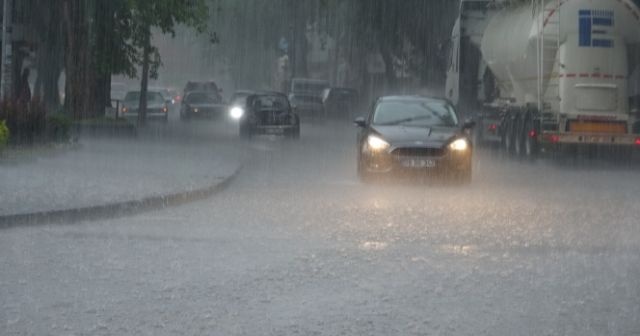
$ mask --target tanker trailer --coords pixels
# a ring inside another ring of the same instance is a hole
[[[478,122],[476,141],[500,141],[502,148],[509,153],[534,159],[540,150],[547,152],[565,148],[596,147],[614,150],[640,148],[640,118],[629,109],[629,77],[638,64],[640,39],[640,11],[631,0],[558,0],[466,1],[462,0],[460,15],[452,36],[452,58],[447,80],[447,94],[465,114],[474,114]]]

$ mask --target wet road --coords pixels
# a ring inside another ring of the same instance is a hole
[[[329,123],[303,128],[300,142],[271,138],[258,138],[247,143],[237,140],[231,128],[199,126],[182,125],[177,134],[194,127],[193,139],[213,139],[238,149],[247,160],[243,172],[226,192],[205,201],[136,216],[70,225],[53,225],[0,231],[0,335],[536,335],[639,335],[640,331],[640,169],[632,167],[616,168],[610,164],[586,162],[563,164],[543,160],[533,165],[504,160],[490,150],[476,154],[474,181],[469,187],[407,182],[361,185],[355,175],[355,130],[349,124]]]

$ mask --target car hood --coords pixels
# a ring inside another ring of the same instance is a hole
[[[423,147],[440,148],[450,142],[453,138],[461,136],[461,132],[459,128],[455,127],[423,127],[394,125],[392,126],[371,126],[373,132],[378,134],[393,147]]]

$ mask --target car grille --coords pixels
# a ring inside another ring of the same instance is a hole
[[[444,155],[445,153],[444,149],[440,148],[397,148],[391,153],[397,157],[439,157]]]

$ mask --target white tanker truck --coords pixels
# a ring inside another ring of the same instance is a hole
[[[640,116],[637,108],[631,109],[630,77],[640,60],[640,9],[630,0],[461,0],[460,13],[452,34],[446,88],[446,95],[465,116],[475,118],[477,122],[475,137],[477,142],[500,141],[503,149],[514,155],[533,158],[540,152],[569,148],[605,148],[629,153],[635,147],[640,149]]]

